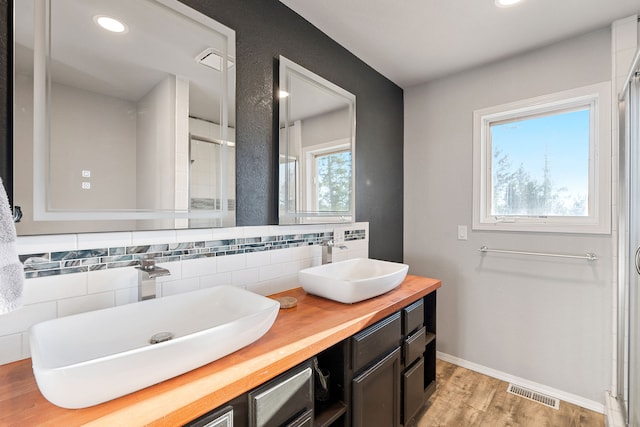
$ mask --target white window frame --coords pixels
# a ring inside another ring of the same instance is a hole
[[[474,111],[473,116],[473,218],[472,229],[479,230],[607,234],[611,234],[611,108],[612,102],[610,81]],[[492,124],[508,120],[516,120],[588,106],[590,113],[590,126],[588,216],[491,216],[492,196],[492,154],[490,133]]]
[[[351,138],[344,138],[338,140],[314,145],[307,147],[303,147],[302,152],[302,156],[305,160],[302,175],[305,182],[305,187],[307,191],[303,192],[302,197],[303,205],[307,211],[318,211],[317,180],[317,169],[316,165],[317,157],[329,154],[351,151]]]

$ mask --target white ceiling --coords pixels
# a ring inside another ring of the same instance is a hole
[[[503,58],[610,25],[614,21],[640,12],[640,0],[526,0],[515,6],[507,8],[497,8],[492,0],[325,0],[319,1],[279,0],[379,72],[400,86],[405,88],[449,74]]]

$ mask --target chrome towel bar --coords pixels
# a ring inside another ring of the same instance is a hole
[[[530,255],[536,256],[557,257],[564,258],[585,259],[589,261],[594,261],[598,260],[598,256],[593,253],[587,253],[583,255],[572,255],[551,253],[533,252],[517,251],[511,250],[491,249],[486,246],[483,246],[478,250],[482,253],[492,252],[499,253],[511,254]]]

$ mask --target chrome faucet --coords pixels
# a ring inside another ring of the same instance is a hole
[[[171,274],[170,270],[157,266],[154,258],[146,258],[141,261],[141,265],[134,267],[139,270],[138,275],[138,301],[142,301],[144,300],[156,298],[156,277],[167,276]]]
[[[332,263],[333,248],[335,247],[339,249],[347,249],[347,246],[343,244],[337,244],[331,239],[325,240],[322,244],[322,265]]]

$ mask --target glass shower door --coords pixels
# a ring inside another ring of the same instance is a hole
[[[628,339],[627,343],[628,353],[627,401],[628,407],[628,426],[633,427],[640,427],[640,82],[637,76],[632,82],[629,99],[629,153],[630,157],[629,172],[629,268],[629,283],[627,291],[628,299]]]

